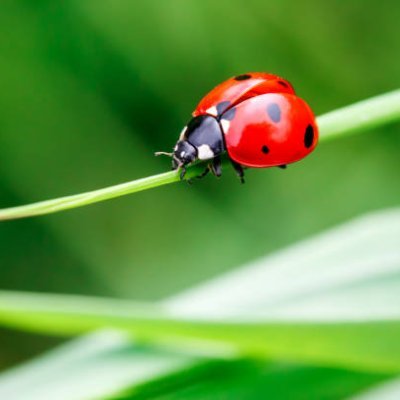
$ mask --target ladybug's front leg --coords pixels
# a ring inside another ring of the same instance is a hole
[[[244,177],[244,172],[243,167],[239,164],[231,160],[232,165],[234,169],[242,184],[246,183],[245,182]]]
[[[182,165],[180,168],[180,173],[179,175],[181,180],[183,180],[187,171],[185,166]]]

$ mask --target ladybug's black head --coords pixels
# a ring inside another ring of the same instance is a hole
[[[191,144],[185,140],[179,140],[175,146],[172,158],[172,165],[173,169],[177,169],[182,166],[185,166],[191,163],[197,159],[197,151],[195,147]]]

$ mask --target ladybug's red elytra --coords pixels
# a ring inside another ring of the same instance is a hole
[[[286,80],[274,74],[255,72],[236,76],[222,83],[209,92],[200,102],[193,113],[193,117],[183,130],[172,153],[159,152],[155,155],[164,154],[172,156],[172,167],[181,171],[181,179],[185,176],[187,166],[199,160],[210,160],[203,175],[210,171],[217,177],[221,176],[221,155],[226,152],[239,178],[244,182],[244,174],[243,167],[261,168],[278,166],[284,168],[287,164],[295,162],[303,158],[313,151],[318,141],[318,130],[313,113],[305,101],[296,96],[293,86]]]

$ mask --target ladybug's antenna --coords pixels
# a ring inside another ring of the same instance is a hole
[[[165,155],[171,157],[173,156],[173,153],[164,152],[160,151],[161,152],[157,152],[153,153],[155,154],[155,156]]]

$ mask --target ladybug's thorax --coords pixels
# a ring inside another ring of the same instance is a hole
[[[182,132],[180,139],[174,149],[174,155],[175,163],[183,165],[186,165],[196,160],[208,160],[214,158],[226,150],[225,149],[223,135],[220,124],[215,117],[208,115],[200,115],[191,119]]]

